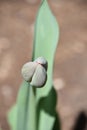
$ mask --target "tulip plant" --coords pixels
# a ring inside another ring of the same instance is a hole
[[[52,81],[53,75],[53,70],[54,56],[56,49],[59,37],[59,30],[56,19],[55,18],[52,13],[48,4],[47,0],[42,0],[41,3],[37,16],[35,25],[34,42],[33,52],[32,61],[25,64],[22,69],[22,74],[24,78],[24,80],[19,90],[18,96],[16,104],[12,107],[8,114],[8,122],[10,126],[11,130],[60,130],[60,125],[58,116],[56,110],[56,106],[57,96],[53,86],[53,79]],[[48,62],[48,66],[47,64]]]

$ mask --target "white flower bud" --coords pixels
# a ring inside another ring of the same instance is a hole
[[[24,65],[22,68],[22,75],[25,81],[30,82],[30,86],[31,85],[35,87],[43,87],[45,84],[47,80],[47,71],[46,73],[47,67],[48,65],[46,60],[42,57],[37,58],[34,62],[29,62],[25,64]]]

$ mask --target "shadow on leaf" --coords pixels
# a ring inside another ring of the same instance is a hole
[[[47,114],[55,118],[55,122],[53,126],[53,129],[51,130],[60,130],[60,121],[56,111],[57,95],[55,89],[54,90],[53,86],[48,95],[48,96],[41,98],[37,106],[37,128],[38,128],[40,113],[41,109],[42,110],[46,112],[46,114]]]

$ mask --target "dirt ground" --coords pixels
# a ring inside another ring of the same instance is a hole
[[[49,3],[52,9],[54,14],[56,17],[60,27],[60,39],[55,58],[54,75],[54,82],[58,95],[58,99],[57,110],[59,113],[61,121],[62,126],[62,130],[73,130],[73,127],[75,120],[80,112],[84,111],[86,115],[87,113],[87,1],[85,0],[49,0]],[[0,126],[1,126],[3,130],[9,130],[9,127],[6,120],[6,116],[7,112],[14,103],[15,103],[18,90],[20,85],[22,81],[22,77],[20,73],[21,68],[23,64],[27,61],[31,59],[32,51],[33,39],[34,29],[34,25],[36,14],[37,11],[40,3],[40,0],[4,0],[0,0]]]

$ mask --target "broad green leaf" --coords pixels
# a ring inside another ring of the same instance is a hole
[[[18,96],[17,102],[15,108],[17,109],[12,109],[10,113],[9,112],[8,120],[10,124],[11,128],[11,130],[44,130],[46,129],[44,125],[45,124],[47,123],[47,120],[49,120],[47,130],[51,130],[54,128],[58,129],[56,122],[57,121],[55,108],[56,104],[56,94],[54,88],[52,87],[53,85],[52,76],[53,78],[53,70],[54,56],[56,49],[59,36],[59,28],[58,28],[56,20],[51,11],[48,5],[47,0],[42,0],[42,2],[39,10],[38,13],[35,26],[34,44],[33,55],[33,60],[41,56],[42,56],[47,59],[48,63],[48,70],[47,75],[48,73],[48,79],[46,84],[45,87],[39,89],[35,89],[26,82],[24,82],[20,88],[20,90]],[[37,117],[36,115],[37,113]]]
[[[29,95],[28,108],[27,116],[27,120],[26,124],[27,122],[26,126],[26,130],[37,130],[36,127],[36,108],[35,95],[35,91],[32,87],[31,85],[29,91]]]
[[[56,113],[55,118],[55,120],[52,130],[61,130],[61,125],[60,118],[58,114],[59,113]]]
[[[30,84],[26,82],[23,82],[23,83],[20,88],[18,95],[18,97],[16,105],[13,106],[15,107],[12,107],[8,114],[8,120],[11,130],[28,130],[33,129],[31,130],[36,130],[35,127],[36,129],[35,122],[36,122],[35,115],[36,115],[35,112],[36,114],[35,109],[36,111],[35,104],[36,106],[35,101],[35,97],[34,88],[33,90],[31,85],[30,87]]]
[[[53,124],[55,121],[55,119],[54,118],[43,111],[41,111],[40,116],[40,120],[39,124],[40,122],[39,129],[37,130],[51,130],[53,126]],[[47,123],[50,122],[50,125]],[[44,128],[43,126],[44,124]],[[50,118],[49,119],[49,117],[50,117]]]
[[[8,113],[7,118],[8,116],[8,122],[10,126],[11,130],[16,130],[17,122],[17,105],[14,105]]]
[[[24,82],[20,88],[18,95],[17,104],[17,130],[24,130],[25,129],[26,130],[26,125],[27,117],[28,105],[29,91],[29,84],[26,82]]]
[[[12,108],[8,114],[8,121],[10,125],[11,129],[12,130],[18,130],[16,129],[21,130],[23,129],[24,130],[24,129],[26,125],[25,126],[26,122],[25,124],[26,120],[27,108],[28,102],[27,104],[28,100],[28,94],[29,86],[28,88],[29,84],[26,82],[24,82],[21,86],[19,92],[17,101],[16,106],[15,104],[13,108],[12,106]]]
[[[52,130],[54,125],[54,121],[56,120],[55,116],[56,112],[55,110],[56,104],[53,103],[56,102],[56,93],[55,95],[55,99],[52,97],[49,98],[50,92],[51,91],[56,91],[52,89],[53,83],[53,78],[52,80],[53,74],[53,70],[54,56],[56,49],[58,41],[59,35],[59,29],[57,23],[57,22],[50,9],[48,5],[47,0],[43,0],[40,8],[38,14],[36,22],[35,34],[34,53],[34,58],[36,58],[40,56],[42,56],[46,58],[48,62],[48,79],[46,84],[43,88],[39,89],[36,90],[36,94],[37,104],[38,113],[37,115],[38,119],[37,123],[38,127],[41,130],[45,129],[46,120],[48,117],[49,123],[48,121],[48,126],[52,126],[47,129],[48,130]],[[45,114],[46,113],[41,114],[41,110],[42,108],[45,112],[47,109],[47,113]],[[40,124],[40,119],[42,120]],[[43,105],[38,105],[41,104]],[[51,113],[50,111],[51,109]],[[51,99],[53,100],[50,100]],[[45,106],[47,107],[44,107]],[[54,107],[51,107],[52,106]],[[51,115],[52,114],[54,115]],[[51,120],[52,119],[54,120]]]
[[[52,87],[48,95],[44,97],[40,98],[39,103],[37,105],[37,114],[38,112],[37,116],[38,122],[38,127],[43,128],[44,128],[44,123],[46,123],[45,115],[46,117],[46,114],[49,119],[48,126],[49,129],[47,130],[53,130],[53,128],[56,128],[56,130],[61,130],[57,128],[59,128],[59,124],[58,123],[59,121],[57,119],[57,115],[56,117],[57,114],[55,110],[57,98],[56,91],[55,93],[54,87]],[[42,110],[46,113],[43,113],[43,116],[42,115],[41,114],[41,110]],[[53,119],[55,120],[50,120]],[[39,121],[42,120],[44,121]],[[41,118],[40,116],[42,116]]]
[[[30,84],[26,82],[24,82],[21,87],[19,92],[17,104],[17,110],[18,108],[17,115],[17,130],[29,130],[33,129],[31,130],[36,130],[36,124],[35,126],[36,122],[36,110],[35,95],[34,90],[32,86],[30,86]]]
[[[53,70],[54,56],[58,41],[59,35],[59,31],[58,27],[57,22],[50,9],[46,0],[43,0],[43,1],[38,12],[38,14],[36,22],[35,31],[34,48],[34,58],[36,58],[42,56],[46,58],[48,62],[48,77],[47,82],[45,86],[46,87],[40,88],[42,89],[37,89],[36,93],[37,97],[37,101],[42,97],[47,96],[47,95],[49,92],[53,83],[52,76],[53,78]]]

